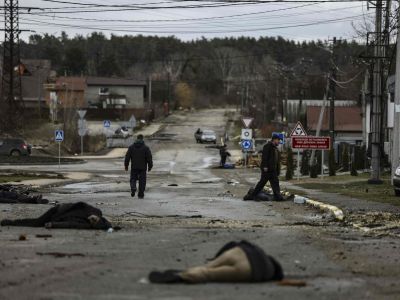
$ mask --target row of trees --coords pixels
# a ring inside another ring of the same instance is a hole
[[[109,38],[96,32],[86,36],[79,35],[71,37],[64,33],[59,36],[49,35],[32,35],[27,42],[21,43],[21,57],[26,58],[50,59],[53,67],[60,75],[123,76],[145,81],[151,76],[153,80],[155,89],[153,99],[163,101],[177,90],[182,94],[182,85],[177,87],[181,82],[185,85],[184,89],[195,99],[211,99],[211,104],[238,103],[242,101],[249,106],[268,107],[268,110],[278,111],[276,98],[284,95],[283,77],[289,77],[290,84],[289,98],[298,98],[301,92],[304,98],[322,98],[326,80],[324,76],[330,68],[330,54],[323,41],[296,42],[280,38],[268,37],[254,38],[253,37],[202,39],[185,42],[174,37],[139,36],[117,36],[113,35]],[[364,47],[354,42],[343,41],[338,43],[335,49],[338,66],[346,78],[358,72],[357,59]],[[358,97],[359,83],[356,79],[353,84],[337,91],[337,98],[355,99]],[[309,65],[305,68],[304,61],[308,61]]]

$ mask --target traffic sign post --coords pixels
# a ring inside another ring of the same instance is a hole
[[[109,120],[104,120],[103,123],[103,127],[106,128],[110,128],[111,126],[111,121]]]
[[[55,130],[55,140],[58,144],[59,151],[58,152],[59,156],[58,154],[59,162],[59,167],[60,169],[61,152],[61,142],[63,142],[64,138],[64,131],[62,130]]]
[[[252,129],[242,129],[241,140],[251,140],[253,138]]]
[[[295,149],[320,150],[330,150],[330,137],[326,137],[304,136],[295,136],[293,137],[292,138],[292,148]]]
[[[246,169],[247,165],[247,153],[252,149],[253,145],[253,141],[248,139],[245,139],[241,141],[241,144],[244,155],[244,166]]]
[[[85,118],[84,120],[84,115],[85,117],[87,111],[85,110],[78,110],[77,112],[79,116],[78,123],[78,134],[81,138],[81,156],[83,156],[83,136],[86,135],[87,131],[87,126]]]
[[[252,123],[254,119],[255,118],[247,117],[243,117],[242,120],[243,123],[246,128],[249,128]]]
[[[307,134],[305,130],[300,121],[298,121],[296,125],[292,131],[290,135],[290,137],[301,136],[307,136]],[[301,179],[300,178],[300,151],[298,148],[297,153],[297,180]],[[293,149],[293,146],[292,147]]]

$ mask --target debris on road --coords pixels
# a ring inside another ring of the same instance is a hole
[[[112,227],[110,223],[103,217],[101,210],[83,202],[78,202],[76,203],[60,204],[51,208],[40,217],[31,219],[3,220],[1,222],[1,226],[21,226],[34,227],[59,228],[84,229],[99,229],[106,230]]]
[[[66,257],[70,258],[71,257],[85,257],[85,254],[79,253],[71,253],[53,252],[36,252],[36,254],[40,256],[44,256],[48,255],[49,256],[53,256],[57,258],[61,258]]]
[[[40,238],[44,238],[45,239],[50,238],[53,236],[50,234],[36,234],[35,237]]]
[[[246,241],[239,242],[229,242],[220,249],[213,260],[205,265],[190,268],[183,271],[173,270],[167,270],[162,272],[154,271],[149,274],[149,280],[153,283],[195,283],[218,282],[264,282],[278,280],[282,280],[284,276],[282,268],[278,261],[268,255],[259,247]]]
[[[26,241],[27,239],[26,235],[22,234],[20,235],[19,236],[18,240],[21,241]]]

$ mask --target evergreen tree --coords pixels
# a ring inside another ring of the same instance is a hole
[[[302,155],[301,164],[301,169],[300,171],[302,175],[309,175],[310,171],[309,160],[309,151],[305,150],[304,150]]]
[[[336,174],[336,166],[335,157],[335,153],[334,149],[331,149],[329,152],[329,176],[335,176]]]
[[[342,158],[342,169],[344,172],[349,171],[349,158],[348,147],[346,145],[343,147]]]
[[[293,179],[294,171],[294,170],[293,152],[291,148],[288,148],[287,151],[287,159],[286,174],[285,176],[286,180],[290,180]]]

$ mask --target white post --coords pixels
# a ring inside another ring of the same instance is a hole
[[[81,137],[81,156],[83,156],[83,134]]]
[[[396,66],[395,89],[394,105],[395,103],[394,116],[394,125],[392,133],[392,163],[391,161],[392,167],[391,174],[393,179],[395,170],[398,167],[400,154],[400,30],[398,30],[397,35],[397,43]],[[400,15],[400,9],[399,11],[399,17]]]
[[[60,168],[60,163],[61,149],[60,151],[61,146],[61,142],[58,142],[59,146],[59,170]]]
[[[298,170],[297,175],[297,180],[300,180],[300,151],[298,148],[297,153],[297,172]]]
[[[323,179],[324,175],[324,150],[322,150],[321,159],[321,179]]]

